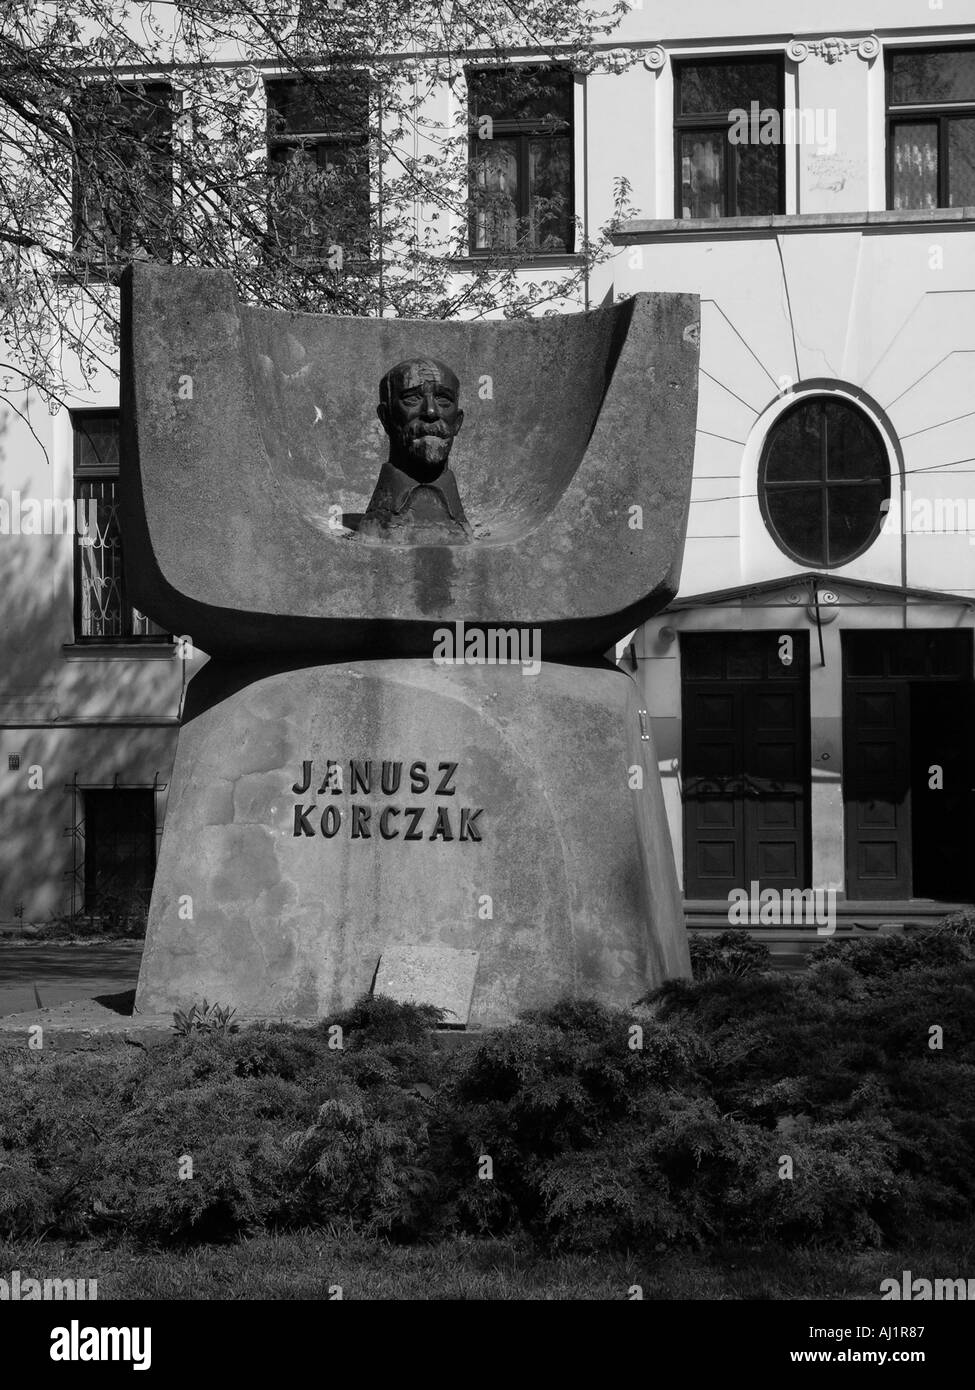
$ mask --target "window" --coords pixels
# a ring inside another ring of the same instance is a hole
[[[370,215],[368,78],[359,71],[305,78],[266,81],[268,105],[268,147],[271,179],[269,217],[269,230],[273,243],[298,262],[336,266],[336,247],[341,248],[342,258],[368,256]]]
[[[759,468],[759,496],[763,517],[775,541],[785,553],[802,564],[832,567],[843,565],[862,553],[878,535],[883,519],[883,505],[890,497],[890,472],[887,451],[879,431],[856,405],[838,398],[823,396],[802,400],[785,411],[773,424],[766,441]]]
[[[149,906],[155,867],[155,796],[152,788],[124,789],[84,789],[84,912],[124,920],[144,918]]]
[[[75,251],[91,260],[113,263],[138,255],[160,260],[170,258],[173,199],[173,93],[169,83],[143,83],[124,86],[93,85],[87,89],[72,111],[75,155],[73,200]]]
[[[129,605],[125,598],[117,499],[120,459],[118,411],[72,411],[74,440],[75,511],[78,524],[75,529],[75,639],[80,642],[169,640],[164,630]]]
[[[472,254],[498,252],[566,254],[574,250],[573,131],[574,78],[569,70],[521,65],[502,69],[472,70],[467,73],[470,128],[469,164],[471,208],[470,246]]]
[[[713,218],[784,213],[784,144],[781,137],[784,96],[784,65],[778,57],[675,61],[675,149],[677,217],[686,218]],[[747,140],[737,138],[742,126],[741,113],[748,113]],[[762,113],[777,112],[778,121],[760,120]]]
[[[975,48],[941,48],[924,50],[894,51],[887,54],[889,205],[893,210],[975,206]]]

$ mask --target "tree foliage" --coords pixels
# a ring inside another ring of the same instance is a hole
[[[537,192],[527,216],[506,221],[507,243],[472,259],[469,232],[487,197],[504,198],[503,141],[492,141],[491,121],[471,126],[464,76],[471,63],[506,66],[527,53],[546,67],[522,72],[532,118],[550,135],[560,122],[546,101],[548,72],[574,73],[607,63],[607,45],[624,3],[604,12],[572,0],[327,0],[182,0],[175,4],[109,0],[34,1],[0,8],[0,299],[4,344],[0,359],[0,393],[13,403],[31,388],[53,405],[113,367],[118,333],[117,271],[133,256],[226,270],[245,302],[297,311],[434,318],[535,313],[571,301],[594,262],[611,253],[603,235],[576,230],[574,254],[538,263],[538,255],[560,249],[544,230],[572,220],[536,169]],[[617,182],[617,215],[629,209],[627,183]],[[516,273],[529,251],[537,263],[529,276]]]

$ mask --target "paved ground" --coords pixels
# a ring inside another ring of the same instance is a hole
[[[138,941],[76,945],[0,942],[0,1016],[29,1011],[39,1006],[46,1008],[71,1000],[80,1000],[118,993],[136,987],[143,943]]]

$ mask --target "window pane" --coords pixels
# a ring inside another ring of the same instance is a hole
[[[881,521],[880,507],[887,493],[880,483],[865,483],[828,489],[828,517],[829,551],[827,564],[839,564],[863,548]]]
[[[767,675],[768,663],[767,659],[769,646],[777,647],[777,642],[762,634],[751,633],[747,634],[736,634],[726,645],[727,680],[764,680]]]
[[[168,258],[172,204],[172,138],[173,94],[169,84],[147,83],[140,87],[92,86],[79,95],[71,108],[75,148],[75,237],[78,250],[89,256],[111,259],[141,251],[160,259]]]
[[[823,551],[822,517],[823,491],[819,488],[801,486],[781,488],[769,487],[766,494],[766,505],[769,519],[775,531],[788,550],[797,558],[806,564],[822,564],[827,561]]]
[[[822,407],[814,403],[788,411],[775,423],[766,455],[765,478],[767,483],[787,481],[819,481],[822,476]]]
[[[476,130],[480,117],[489,116],[493,122],[514,121],[533,127],[544,125],[557,128],[571,125],[573,111],[573,76],[568,70],[516,64],[506,68],[468,72],[468,94],[472,125]]]
[[[368,79],[362,72],[323,75],[301,79],[274,80],[267,83],[269,134],[320,133],[359,133],[368,129]]]
[[[936,122],[898,123],[893,130],[894,209],[935,209],[938,205],[938,127]]]
[[[963,101],[975,101],[975,50],[934,50],[923,53],[894,53],[891,58],[891,104],[940,104]]]
[[[77,414],[72,417],[76,443],[75,450],[76,468],[81,469],[96,467],[110,467],[118,469],[120,460],[119,443],[119,419],[116,411],[109,414],[93,413]]]
[[[301,260],[325,260],[331,246],[341,245],[346,253],[367,251],[369,236],[369,185],[368,152],[366,147],[326,141],[294,146],[275,146],[271,151],[271,227],[279,243],[288,253]]]
[[[827,438],[827,478],[832,479],[878,479],[888,472],[883,444],[867,418],[856,408],[841,402],[828,402],[825,406]]]
[[[475,244],[478,249],[508,249],[515,246],[517,238],[518,196],[518,170],[517,143],[514,138],[478,142],[474,174],[475,225],[476,229]]]
[[[680,636],[680,650],[683,674],[685,679],[722,679],[724,674],[724,664],[723,659],[724,647],[719,636],[715,634],[682,634]]]
[[[535,248],[550,252],[567,252],[572,249],[571,212],[569,201],[571,190],[571,144],[568,138],[554,137],[529,140],[529,214],[531,241]]]
[[[684,218],[715,218],[727,215],[724,196],[725,178],[725,163],[728,145],[728,133],[725,129],[715,132],[684,132],[681,136],[682,204]]]
[[[773,424],[763,454],[758,483],[766,518],[778,545],[805,564],[842,565],[859,553],[879,530],[882,505],[890,496],[890,468],[882,437],[868,417],[852,402],[822,396],[795,404]],[[813,468],[820,468],[821,451],[825,449],[825,480],[813,487]]]
[[[948,123],[949,205],[955,207],[975,206],[975,118],[951,119]]]
[[[737,213],[742,216],[757,216],[779,212],[779,172],[780,162],[778,148],[774,146],[750,145],[738,145],[738,168]]]
[[[677,69],[678,95],[678,113],[684,115],[726,114],[734,108],[750,111],[751,103],[756,100],[762,110],[768,107],[778,109],[780,104],[780,63],[778,58],[737,63],[711,62],[680,64]]]

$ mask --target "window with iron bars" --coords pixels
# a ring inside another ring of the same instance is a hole
[[[120,464],[119,416],[116,410],[73,411],[75,502],[75,526],[74,605],[75,640],[80,643],[125,642],[157,642],[170,640],[165,630],[134,608],[126,599],[118,509],[118,491]]]

